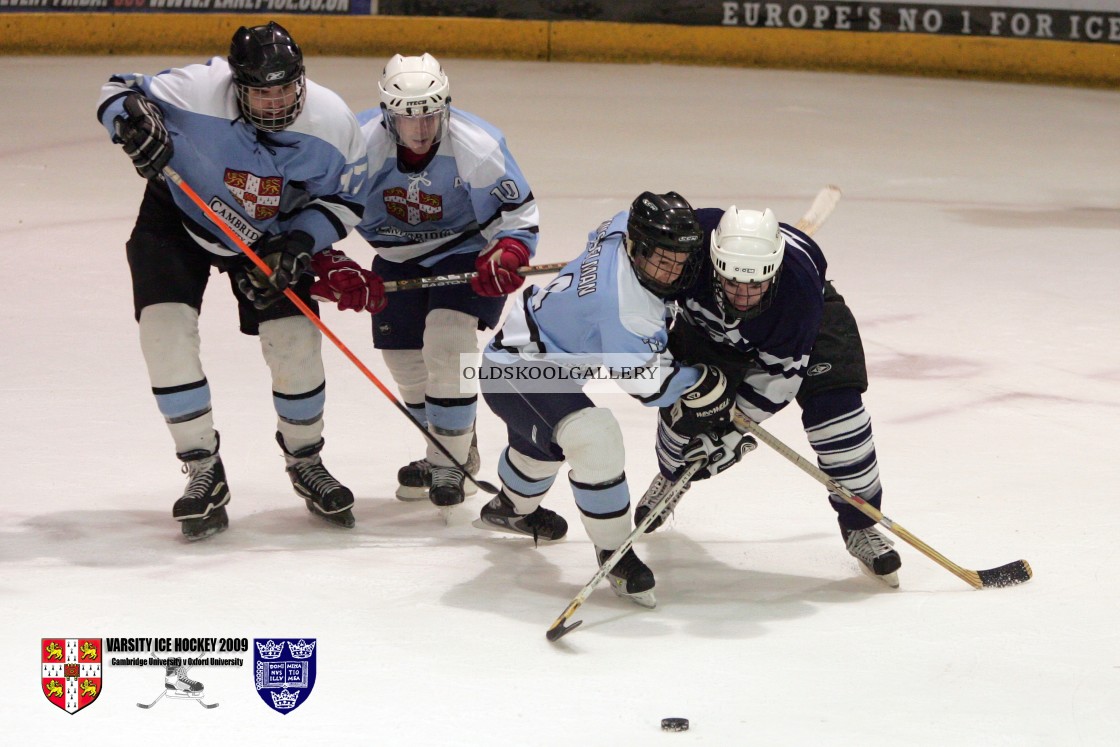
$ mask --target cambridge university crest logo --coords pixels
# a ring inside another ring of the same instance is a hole
[[[42,639],[41,650],[41,688],[50,702],[69,713],[73,714],[93,703],[100,694],[102,686],[102,639],[88,638],[58,639]]]
[[[273,638],[269,639],[254,639],[254,659],[253,672],[255,685],[259,695],[268,706],[285,715],[304,703],[314,686],[316,673],[316,638],[293,639]]]

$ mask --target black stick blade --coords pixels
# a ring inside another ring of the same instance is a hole
[[[977,571],[984,588],[998,588],[1021,584],[1031,579],[1033,574],[1031,567],[1025,560],[1020,560],[993,569]]]
[[[547,640],[554,643],[566,634],[577,627],[582,624],[582,620],[578,620],[570,625],[565,626],[563,620],[558,620],[546,633]]]

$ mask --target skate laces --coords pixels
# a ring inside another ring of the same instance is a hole
[[[213,484],[214,478],[214,468],[218,460],[217,454],[201,459],[183,462],[182,472],[188,476],[188,484],[182,497],[189,499],[200,499],[206,496]]]
[[[290,468],[295,470],[301,481],[317,494],[323,495],[342,486],[326,469],[322,464],[320,457],[316,456],[296,461]]]
[[[455,467],[437,467],[432,470],[432,488],[441,487],[459,487],[462,483],[464,479],[464,473]]]
[[[857,557],[870,561],[891,551],[893,543],[890,539],[883,536],[873,528],[852,530],[846,540],[846,546],[849,552]]]
[[[187,672],[189,671],[189,667],[184,666],[178,668],[175,672],[176,678],[181,682],[189,686],[199,685],[198,682],[187,676]]]

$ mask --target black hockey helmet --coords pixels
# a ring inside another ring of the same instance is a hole
[[[647,191],[638,196],[631,205],[627,226],[629,255],[642,285],[655,294],[664,297],[690,286],[695,279],[702,261],[703,233],[690,204],[678,193],[655,194]]]
[[[243,116],[259,129],[269,132],[281,131],[292,124],[302,111],[306,97],[306,85],[302,51],[285,29],[274,21],[265,25],[239,28],[233,37],[228,58],[237,92],[237,99]]]

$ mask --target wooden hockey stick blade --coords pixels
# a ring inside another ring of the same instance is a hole
[[[699,460],[691,463],[624,541],[601,566],[597,572],[572,600],[566,609],[552,624],[546,633],[546,638],[551,642],[555,642],[582,623],[578,620],[570,625],[564,624],[584,602],[596,587],[630,549],[634,543],[646,530],[687,487],[694,474],[706,465],[706,460]]]
[[[1024,559],[988,570],[976,571],[962,567],[947,558],[863,499],[833,480],[818,467],[798,454],[782,442],[738,411],[733,416],[736,427],[755,436],[848,503],[934,561],[975,588],[998,588],[1024,583],[1032,577],[1032,570]]]
[[[473,277],[477,277],[478,272],[467,272],[465,273],[455,273],[394,281],[386,281],[384,284],[386,292],[393,292],[446,286],[451,285],[469,283]],[[564,267],[567,263],[560,262],[520,267],[517,273],[522,276],[526,276],[556,272]]]
[[[842,195],[840,188],[834,185],[828,185],[820,190],[809,209],[794,225],[798,229],[811,236],[824,224],[836,207]]]

